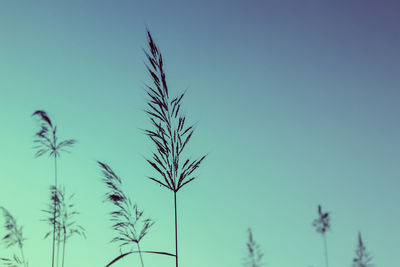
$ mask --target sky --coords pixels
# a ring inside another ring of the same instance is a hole
[[[103,202],[105,189],[96,160],[107,162],[122,178],[126,192],[141,209],[156,222],[141,244],[142,249],[174,252],[173,195],[145,177],[155,174],[144,160],[154,148],[141,131],[150,125],[143,111],[146,101],[144,85],[150,81],[145,69],[146,27],[150,29],[163,54],[168,83],[172,94],[186,93],[182,107],[189,121],[197,125],[186,155],[194,157],[209,154],[198,172],[198,178],[178,193],[180,266],[200,267],[241,266],[246,253],[247,229],[252,228],[255,239],[264,253],[264,262],[270,267],[321,267],[325,265],[323,239],[312,226],[319,204],[331,215],[331,231],[326,234],[330,267],[352,265],[359,230],[376,266],[394,266],[398,262],[400,231],[398,227],[400,195],[400,127],[398,121],[400,93],[400,21],[399,17],[400,5],[397,1],[319,1],[315,0],[181,1],[88,0],[46,1],[0,0],[0,119],[2,123],[0,143],[0,206],[6,207],[24,227],[24,250],[30,266],[51,266],[51,240],[43,238],[49,227],[43,220],[50,185],[54,182],[52,160],[46,156],[34,158],[33,139],[38,124],[30,115],[37,109],[45,109],[57,125],[60,139],[77,138],[78,143],[58,161],[59,180],[69,193],[75,193],[74,204],[80,213],[77,219],[86,229],[87,239],[76,237],[70,240],[66,249],[66,266],[104,266],[119,254],[118,245],[109,242],[114,236],[109,219],[110,205]],[[175,266],[174,260],[165,256],[144,255],[145,266]],[[140,266],[138,256],[128,256],[113,266]],[[10,251],[1,246],[0,257],[9,256]]]

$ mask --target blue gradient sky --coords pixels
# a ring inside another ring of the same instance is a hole
[[[108,163],[123,177],[127,192],[157,223],[143,242],[142,248],[174,252],[173,233],[172,195],[145,178],[153,172],[145,165],[144,156],[149,155],[152,147],[140,130],[149,125],[142,110],[145,104],[143,83],[149,81],[144,65],[145,26],[150,28],[163,53],[169,85],[175,94],[187,89],[184,108],[190,121],[197,123],[196,133],[188,153],[193,156],[210,153],[201,169],[199,179],[179,193],[180,239],[181,265],[189,267],[240,266],[245,253],[246,229],[251,226],[265,254],[265,261],[270,267],[324,266],[323,241],[311,226],[319,204],[332,213],[332,231],[327,235],[330,266],[351,266],[358,230],[362,232],[367,249],[372,252],[376,266],[395,266],[399,247],[400,130],[399,121],[400,104],[400,33],[399,4],[395,1],[270,1],[132,1],[113,0],[27,1],[1,0],[0,5],[0,118],[2,125],[0,144],[0,205],[7,207],[24,227],[26,242],[25,252],[31,266],[49,266],[51,241],[42,239],[48,227],[41,221],[53,172],[51,161],[46,158],[34,159],[32,145],[36,124],[30,116],[35,109],[45,109],[58,126],[61,138],[74,138],[80,140],[71,153],[63,155],[60,161],[60,179],[69,192],[76,192],[75,202],[81,213],[79,219],[87,229],[87,240],[72,239],[67,247],[66,266],[103,266],[118,254],[118,247],[108,242],[113,236],[108,219],[109,207],[101,201],[105,191],[95,161],[102,160]],[[147,266],[174,266],[174,260],[146,255]],[[140,260],[133,256],[114,266],[135,266]]]

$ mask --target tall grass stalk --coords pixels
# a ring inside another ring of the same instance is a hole
[[[7,247],[8,248],[12,247],[16,245],[20,252],[20,256],[14,253],[12,258],[0,258],[4,265],[5,266],[18,266],[23,265],[21,266],[27,267],[28,263],[25,258],[23,247],[23,243],[25,239],[23,236],[23,227],[18,225],[16,220],[5,207],[0,207],[1,211],[2,210],[5,221],[4,220],[5,235],[2,239]]]
[[[108,266],[120,259],[122,255],[125,256],[133,252],[132,250],[128,253],[123,254],[122,251],[123,247],[128,246],[132,246],[132,244],[136,244],[138,251],[142,267],[144,267],[144,263],[140,246],[140,242],[148,232],[155,222],[148,218],[143,218],[143,211],[139,210],[136,204],[132,204],[130,198],[126,196],[122,188],[122,182],[119,176],[112,170],[110,166],[102,162],[98,161],[99,166],[102,172],[103,180],[109,190],[105,196],[105,200],[111,202],[116,208],[110,213],[111,217],[112,227],[118,235],[112,239],[111,242],[118,242],[120,245],[121,255],[112,261]]]
[[[331,229],[330,228],[330,216],[329,212],[323,212],[321,207],[322,206],[318,205],[318,218],[313,221],[313,225],[316,229],[317,232],[321,234],[323,239],[325,252],[325,256],[326,266],[329,267],[328,264],[328,251],[327,247],[326,232]]]
[[[153,83],[152,85],[146,85],[146,92],[148,96],[147,106],[145,111],[148,116],[152,126],[151,129],[145,130],[145,134],[149,137],[155,147],[155,152],[152,153],[152,158],[146,160],[156,172],[157,176],[149,178],[164,187],[173,192],[174,206],[174,215],[175,247],[176,267],[178,267],[178,228],[177,195],[178,191],[184,186],[196,178],[194,174],[206,156],[203,156],[197,159],[184,158],[182,152],[190,140],[194,132],[193,125],[186,126],[186,117],[181,110],[181,101],[186,93],[183,93],[174,98],[170,98],[164,67],[163,59],[158,47],[155,43],[150,32],[147,30],[148,49],[144,51],[148,62],[146,66]]]
[[[39,157],[43,155],[47,154],[54,159],[54,184],[56,191],[58,186],[57,181],[57,159],[60,155],[60,152],[65,152],[67,148],[73,146],[77,141],[73,139],[70,139],[59,141],[57,135],[57,126],[53,124],[48,115],[45,111],[41,110],[37,110],[31,115],[38,119],[39,125],[39,130],[36,132],[34,142],[35,146],[34,147],[36,150],[35,157]],[[53,229],[52,258],[52,267],[54,267],[55,253],[56,229],[56,220],[57,212],[54,208],[53,215]],[[56,203],[54,203],[54,207],[57,207]],[[53,199],[56,201],[56,198]]]

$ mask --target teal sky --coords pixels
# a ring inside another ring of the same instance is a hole
[[[0,119],[2,123],[0,143],[0,206],[5,206],[23,226],[26,239],[25,252],[31,266],[50,266],[51,242],[42,238],[49,227],[41,221],[53,178],[53,162],[46,157],[35,159],[32,141],[37,126],[31,115],[36,109],[44,109],[58,126],[60,138],[74,138],[80,142],[69,153],[62,155],[59,165],[59,179],[69,193],[74,192],[80,222],[87,230],[87,240],[73,238],[67,245],[66,266],[103,266],[119,253],[118,246],[109,242],[113,236],[109,221],[110,206],[102,201],[105,190],[95,160],[109,163],[123,179],[126,192],[156,223],[141,245],[143,249],[174,252],[173,213],[173,195],[145,177],[153,173],[143,158],[151,154],[152,147],[140,129],[150,126],[143,111],[146,97],[142,85],[149,81],[144,64],[145,59],[142,48],[146,47],[145,26],[149,27],[163,54],[170,90],[175,94],[187,90],[183,106],[189,120],[196,124],[195,135],[187,152],[194,156],[210,153],[199,172],[199,178],[178,194],[180,257],[181,266],[194,267],[240,266],[245,253],[246,231],[249,226],[265,254],[264,258],[269,267],[324,267],[323,240],[311,226],[319,204],[332,215],[332,231],[327,234],[330,266],[351,266],[359,229],[376,266],[394,266],[398,262],[400,231],[398,225],[400,218],[400,126],[399,122],[400,102],[400,4],[395,1],[316,1],[257,0],[241,1],[154,1],[112,0],[27,1],[1,0],[0,5]],[[146,266],[174,266],[174,259],[145,255]],[[139,258],[131,256],[114,266],[140,266]],[[7,251],[1,248],[0,256],[8,256]]]

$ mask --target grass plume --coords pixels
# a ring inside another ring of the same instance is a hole
[[[256,243],[253,237],[252,231],[250,227],[248,230],[248,240],[246,244],[247,250],[247,255],[245,259],[244,257],[244,264],[242,264],[246,267],[259,267],[263,266],[262,259],[264,255],[261,251],[259,244]]]
[[[73,139],[69,139],[61,141],[58,140],[57,133],[57,126],[53,124],[48,115],[45,111],[41,110],[37,110],[31,115],[38,119],[39,125],[39,129],[35,135],[34,141],[36,152],[34,157],[39,157],[43,155],[48,154],[53,157],[56,158],[60,156],[60,152],[69,152],[66,148],[73,146],[77,141]],[[57,177],[55,177],[55,182],[57,185]]]
[[[353,260],[353,262],[352,267],[372,267],[375,266],[371,263],[372,259],[371,254],[368,252],[367,252],[366,248],[362,239],[361,233],[359,231],[358,236],[358,242],[356,252],[356,256]]]
[[[37,110],[31,115],[38,120],[39,128],[35,135],[34,144],[35,144],[34,148],[36,149],[35,157],[39,157],[46,154],[54,158],[54,183],[55,191],[57,191],[58,182],[57,179],[57,159],[60,155],[60,152],[68,152],[67,148],[72,147],[77,141],[73,139],[67,139],[60,142],[57,135],[57,127],[51,120],[46,111],[42,110]],[[55,255],[55,248],[56,236],[61,234],[56,232],[57,211],[56,193],[54,199],[53,221],[53,225],[52,260],[52,267],[54,267]],[[57,246],[59,251],[60,242],[58,242]],[[57,258],[57,266],[58,264],[58,256]]]
[[[196,178],[195,173],[206,156],[205,155],[196,159],[184,158],[182,153],[187,146],[194,132],[193,125],[186,125],[186,117],[181,111],[181,102],[185,93],[183,93],[171,99],[164,70],[164,64],[161,53],[150,32],[147,30],[148,51],[144,51],[147,58],[147,62],[146,66],[153,83],[154,84],[146,86],[146,92],[148,97],[147,106],[145,111],[148,116],[151,123],[151,129],[145,130],[145,134],[150,138],[155,148],[151,159],[147,159],[148,164],[154,169],[157,175],[149,178],[155,182],[173,192],[174,196],[175,232],[176,267],[178,267],[178,243],[177,202],[177,192],[184,186],[191,182]]]
[[[325,256],[326,266],[328,267],[328,253],[327,248],[326,233],[329,229],[330,231],[330,216],[329,212],[323,212],[321,206],[322,205],[318,205],[318,218],[313,221],[313,225],[316,229],[316,231],[322,235],[324,243],[325,252]]]
[[[23,227],[18,225],[16,220],[6,208],[0,207],[2,211],[4,218],[4,222],[5,234],[2,238],[2,240],[5,244],[7,248],[14,247],[12,246],[17,246],[19,250],[20,256],[13,252],[13,256],[10,258],[0,258],[4,265],[4,266],[8,266],[13,267],[22,266],[26,267],[29,265],[25,259],[23,247],[23,243],[25,239],[23,236]]]
[[[119,243],[121,252],[123,255],[122,251],[123,247],[135,244],[137,247],[141,262],[142,267],[144,266],[140,244],[140,242],[148,232],[154,223],[152,220],[143,216],[143,211],[139,210],[136,204],[132,204],[130,198],[126,196],[122,188],[122,182],[119,176],[112,170],[110,166],[102,162],[98,161],[98,164],[101,169],[103,176],[102,180],[105,183],[109,190],[105,196],[105,200],[112,203],[115,209],[110,213],[111,217],[112,227],[118,235],[112,239],[111,242]],[[123,257],[117,257],[118,260]],[[115,259],[112,263],[116,261]]]

